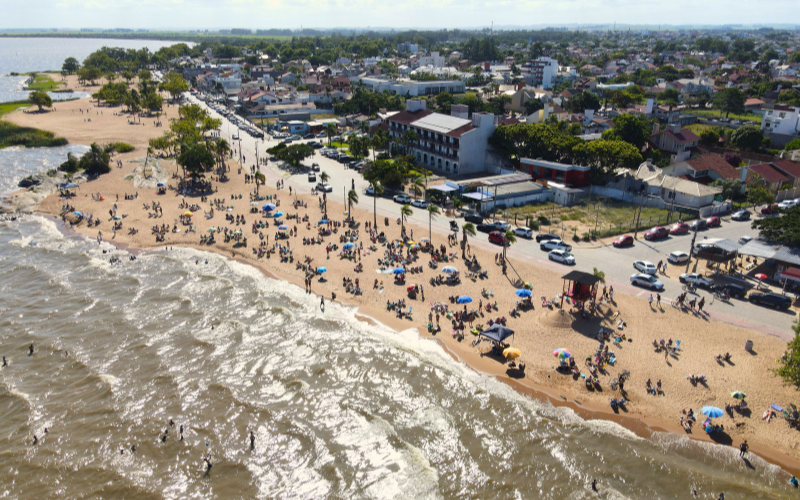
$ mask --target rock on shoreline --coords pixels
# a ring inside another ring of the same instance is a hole
[[[22,189],[5,196],[0,200],[0,213],[31,213],[35,211],[41,201],[49,195],[58,191],[58,186],[67,182],[67,175],[63,172],[56,172],[55,176],[50,176],[45,172],[28,176],[20,181],[18,185]],[[74,174],[70,181],[80,185],[88,179],[82,174]]]

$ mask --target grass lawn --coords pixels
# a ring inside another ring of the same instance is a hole
[[[0,116],[4,115],[23,107],[27,107],[32,106],[26,101],[16,101],[10,102],[0,103]]]
[[[713,126],[698,123],[694,123],[684,127],[690,130],[697,135],[699,135],[702,131],[710,129],[713,129]]]
[[[48,76],[44,74],[39,74],[37,73],[34,80],[30,85],[25,88],[27,90],[32,90],[45,91],[45,92],[57,90],[64,83],[60,82],[57,82]]]
[[[19,145],[23,145],[26,147],[50,147],[66,145],[68,140],[55,137],[53,133],[32,128],[22,127],[6,122],[0,120],[0,149],[10,146]]]
[[[333,147],[340,149],[344,149],[349,150],[349,145],[346,143],[331,141],[330,146]]]
[[[686,115],[687,114],[705,118],[725,118],[725,113],[715,110],[698,110],[692,109],[690,110],[685,110]],[[760,115],[753,113],[740,114],[730,113],[727,118],[742,120],[760,124],[762,121],[762,115]]]

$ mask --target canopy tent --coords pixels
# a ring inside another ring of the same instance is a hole
[[[742,246],[739,250],[739,254],[767,259],[771,259],[781,247],[778,245],[772,245],[756,240],[751,240],[751,241]]]
[[[499,324],[495,323],[495,324],[480,333],[480,335],[488,338],[497,342],[501,342],[516,333],[512,330]]]
[[[780,272],[781,278],[789,280],[796,281],[800,282],[800,269],[794,267],[790,267]]]

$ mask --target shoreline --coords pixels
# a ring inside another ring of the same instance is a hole
[[[515,379],[502,374],[484,370],[464,359],[441,338],[431,334],[420,332],[418,328],[390,318],[378,318],[384,314],[360,304],[342,301],[338,296],[336,300],[331,300],[329,295],[323,295],[331,302],[336,302],[341,306],[353,308],[355,319],[374,326],[380,325],[397,334],[404,330],[415,329],[420,339],[426,339],[434,342],[457,363],[462,363],[471,370],[481,375],[492,378],[511,387],[518,392],[533,399],[551,404],[554,407],[567,407],[583,420],[592,420],[599,419],[613,422],[630,431],[639,437],[650,440],[658,433],[672,434],[678,437],[684,436],[693,441],[704,442],[727,448],[731,447],[715,442],[705,434],[686,433],[679,425],[671,424],[665,420],[651,419],[618,413],[589,401],[581,401],[578,396],[568,391],[562,391],[557,395],[544,386],[535,383],[529,378]],[[155,245],[151,247],[138,247],[122,241],[102,240],[118,249],[136,255],[152,251],[162,250],[168,246],[176,246],[215,254],[259,270],[265,277],[300,287],[300,281],[292,276],[269,269],[252,260],[240,257],[232,257],[219,249],[212,247],[181,243],[177,245]],[[800,461],[780,451],[754,442],[750,447],[750,451],[769,463],[794,476],[800,476]],[[53,217],[57,227],[64,236],[82,238],[90,242],[89,236],[67,226],[57,216],[43,212],[35,211],[31,214],[46,219]],[[317,291],[310,291],[318,297],[322,294]]]

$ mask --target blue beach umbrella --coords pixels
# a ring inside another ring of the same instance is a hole
[[[403,267],[397,267],[392,270],[392,273],[396,275],[405,273],[405,271]]]
[[[325,273],[327,270],[327,268],[325,267],[319,267],[317,270],[317,272],[321,274],[321,273]]]
[[[283,212],[279,211],[274,214],[274,218],[276,218],[280,217],[284,215]]]
[[[328,219],[323,219],[319,221],[319,224],[326,224],[330,222]]]
[[[716,418],[720,417],[724,415],[724,411],[719,408],[711,406],[706,406],[701,409],[701,411],[703,414],[711,418]]]
[[[350,242],[346,243],[343,246],[344,249],[349,249],[354,247],[355,245],[354,243]]]
[[[270,211],[274,210],[276,207],[275,205],[271,203],[267,203],[262,206],[262,210],[270,212],[268,211]]]
[[[473,301],[472,297],[466,296],[461,296],[457,298],[457,303],[462,304],[470,303]]]
[[[77,211],[76,211],[72,213],[75,215],[82,216],[84,215],[81,212]]]
[[[442,272],[448,274],[452,274],[457,273],[457,269],[455,267],[449,266],[447,266],[442,269]]]
[[[157,182],[157,187],[164,187],[167,185],[163,182],[159,182],[158,184]]]
[[[516,295],[522,298],[527,298],[532,296],[532,292],[529,290],[524,289],[520,289],[515,291]]]
[[[287,230],[288,228],[288,226],[286,225],[281,225],[277,228],[280,230]]]

